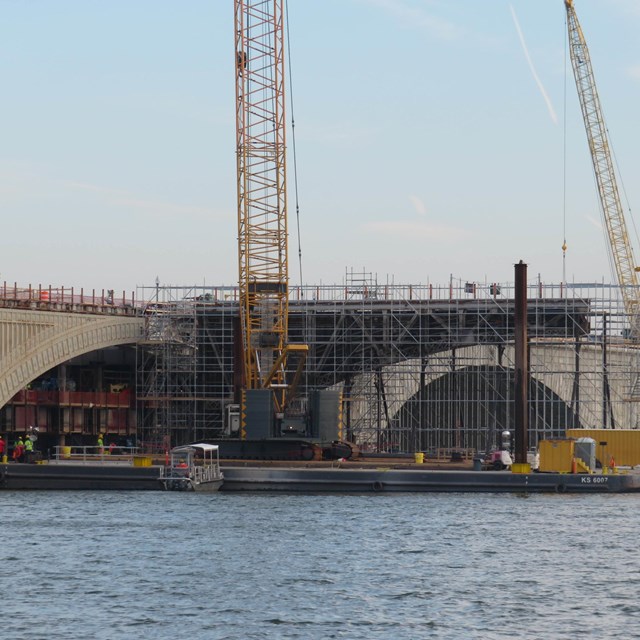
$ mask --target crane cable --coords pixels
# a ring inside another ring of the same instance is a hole
[[[289,81],[289,92],[291,116],[292,138],[293,169],[294,179],[295,204],[298,246],[298,254],[300,285],[301,296],[303,294],[302,256],[301,245],[300,222],[299,192],[298,187],[297,156],[296,151],[295,126],[293,94],[292,72],[291,59],[290,28],[288,5],[288,1],[285,0],[285,9],[286,37],[288,54],[287,58]]]
[[[292,69],[291,60],[290,25],[288,0],[284,0],[287,53],[287,63],[289,79],[289,93],[291,116],[291,126],[292,130],[291,134],[292,144],[294,183],[296,220],[298,249],[298,257],[300,293],[300,299],[304,299],[301,240],[300,225],[300,213],[297,162],[295,130],[295,124],[293,94]],[[309,372],[305,366],[303,374],[304,380],[304,384],[308,389],[309,379]],[[304,330],[306,335],[307,329],[307,321],[310,314],[304,314]]]
[[[563,233],[562,256],[562,281],[566,287],[566,253],[567,249],[566,234],[566,217],[567,195],[567,74],[568,40],[563,34],[563,39],[565,43],[564,60],[564,78],[563,133]],[[565,18],[565,31],[566,29],[567,18]]]

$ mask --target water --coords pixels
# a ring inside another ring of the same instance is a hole
[[[640,615],[637,593],[640,584],[636,535],[640,524],[639,495],[536,496],[452,494],[350,495],[201,494],[126,492],[18,492],[0,491],[2,594],[0,639],[18,640],[166,638],[211,639],[323,639],[518,638],[637,638]]]

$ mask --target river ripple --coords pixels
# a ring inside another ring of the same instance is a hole
[[[14,640],[166,638],[211,639],[323,639],[517,638],[637,638],[640,612],[637,596],[640,579],[636,535],[639,523],[638,495],[593,495],[589,496],[460,494],[350,495],[203,494],[128,492],[0,492],[0,496],[3,621],[0,638]]]

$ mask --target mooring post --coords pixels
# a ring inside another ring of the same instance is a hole
[[[528,398],[529,374],[527,324],[527,265],[521,260],[515,267],[515,307],[514,311],[515,337],[515,387],[514,391],[515,403],[515,461],[512,467],[512,473],[531,473],[530,466],[527,462],[528,438]]]

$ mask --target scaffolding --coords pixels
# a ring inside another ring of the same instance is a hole
[[[233,323],[237,316],[237,304],[228,300],[231,295],[237,300],[237,291],[223,295],[221,304],[215,303],[215,322],[209,322],[208,307],[214,304],[209,291],[200,291],[195,288],[155,286],[153,295],[143,309],[145,320],[145,339],[138,343],[136,368],[138,415],[138,438],[141,448],[154,453],[166,451],[177,442],[181,444],[219,436],[228,389],[232,387],[233,361],[229,347],[233,339]]]
[[[339,285],[290,288],[289,307],[289,342],[310,345],[300,392],[301,405],[311,390],[331,388],[343,392],[343,433],[363,449],[380,452],[487,451],[499,444],[500,432],[514,428],[513,387],[514,364],[513,285],[451,281],[447,286],[379,284],[371,274],[362,274]],[[638,413],[638,346],[629,339],[629,323],[617,287],[603,284],[538,284],[528,286],[530,444],[534,447],[540,438],[561,436],[567,428],[640,428]],[[163,450],[183,443],[227,436],[230,432],[228,409],[238,403],[239,385],[234,373],[239,356],[238,290],[234,287],[158,287],[138,290],[138,300],[148,300],[145,306],[146,336],[138,347],[137,382],[139,439],[148,450]]]

